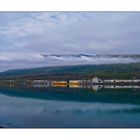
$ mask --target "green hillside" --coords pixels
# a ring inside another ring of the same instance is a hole
[[[134,63],[132,64],[120,64],[102,65],[87,65],[71,66],[67,66],[51,67],[33,68],[29,69],[25,69],[11,70],[3,72],[0,73],[0,78],[13,77],[34,76],[39,75],[41,76],[42,75],[84,75],[86,74],[91,75],[95,75],[99,76],[103,78],[125,78],[125,79],[134,77],[139,78],[140,78],[140,63]]]

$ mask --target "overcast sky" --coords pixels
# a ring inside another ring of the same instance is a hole
[[[46,60],[41,54],[77,54],[81,53],[100,54],[140,54],[140,13],[129,12],[125,13],[117,12],[119,13],[104,12],[65,12],[33,12],[35,13],[27,12],[23,13],[17,12],[10,12],[12,13],[5,12],[1,12],[0,15],[0,71],[10,69],[23,68],[53,65],[51,61]],[[62,64],[63,60],[59,63]],[[65,62],[66,64],[70,62]],[[58,61],[57,65],[59,65]]]

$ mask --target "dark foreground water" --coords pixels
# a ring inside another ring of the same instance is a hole
[[[0,127],[25,128],[38,128],[42,127],[47,128],[88,128],[101,128],[108,127],[106,128],[123,127],[140,127],[140,89],[101,89],[96,92],[92,89],[68,88],[0,88]]]

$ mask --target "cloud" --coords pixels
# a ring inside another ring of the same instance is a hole
[[[30,53],[15,53],[11,52],[13,53],[10,52],[8,53],[0,53],[0,60],[7,61],[14,61],[12,62],[17,61],[29,61],[27,62],[34,61],[40,61],[44,59],[40,54]]]
[[[85,53],[108,54],[140,54],[140,42],[139,38],[140,34],[140,27],[139,29],[140,21],[140,13],[130,12],[81,12],[20,12],[12,13],[4,12],[0,14],[0,21],[1,19],[0,28],[0,60],[2,63],[0,65],[4,70],[3,62],[6,68],[7,67],[11,66],[10,61],[14,62],[14,68],[19,67],[19,62],[21,63],[21,67],[26,65],[26,67],[38,66],[43,63],[43,65],[49,65],[44,63],[44,58],[41,57],[40,54],[76,54]],[[85,62],[87,58],[83,58]]]

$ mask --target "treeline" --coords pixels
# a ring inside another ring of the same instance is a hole
[[[134,77],[138,79],[139,78],[140,80],[140,63],[135,63],[133,64],[121,64],[103,65],[87,65],[71,66],[67,66],[51,67],[35,68],[29,69],[13,70],[7,71],[0,73],[0,79],[10,78],[13,79],[45,79],[58,80],[77,79],[88,79],[93,77],[96,76],[100,77],[102,79],[130,79]]]

